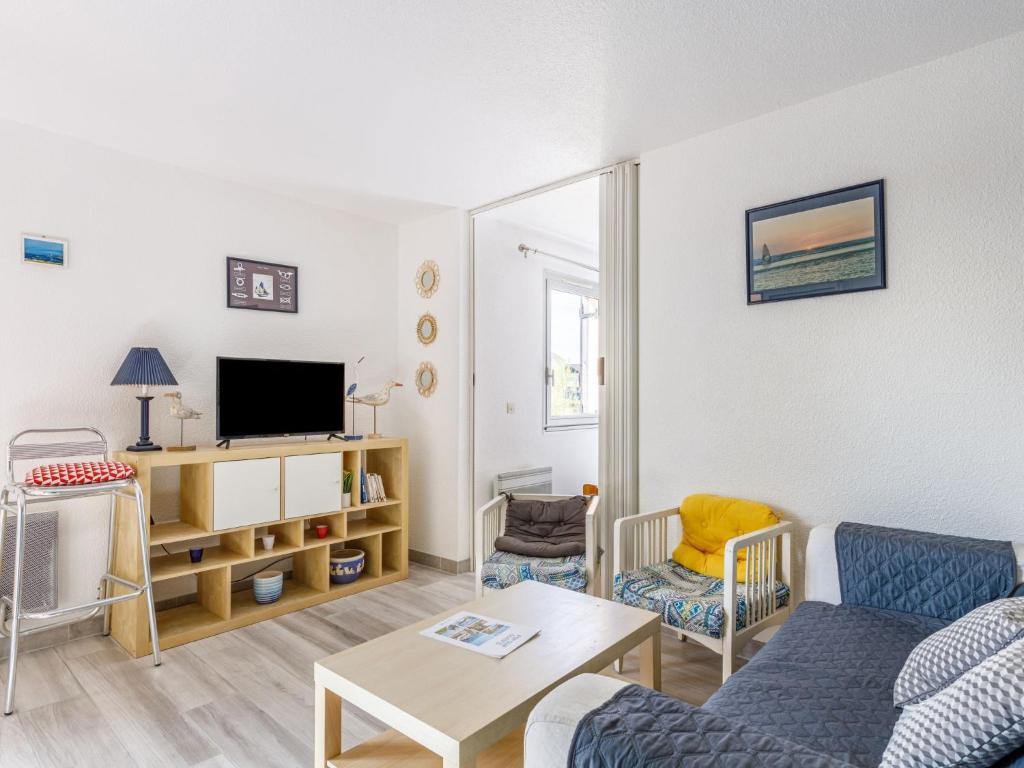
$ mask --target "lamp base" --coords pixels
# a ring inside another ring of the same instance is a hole
[[[163,450],[161,446],[152,443],[146,444],[138,444],[132,445],[127,447],[126,450],[130,452],[146,452]]]
[[[140,403],[140,434],[136,444],[127,447],[126,450],[132,452],[142,452],[161,451],[162,447],[153,443],[150,438],[149,429],[149,417],[150,403],[154,397],[145,394],[136,398]]]

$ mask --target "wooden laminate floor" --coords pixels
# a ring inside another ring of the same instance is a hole
[[[166,651],[161,668],[153,668],[149,659],[132,660],[108,638],[90,637],[20,655],[15,714],[0,718],[0,768],[174,767],[229,768],[310,766],[312,759],[313,727],[312,665],[314,661],[474,598],[472,575],[455,576],[412,564],[410,579]],[[667,631],[663,638],[663,690],[693,704],[701,704],[718,686],[721,659],[693,642],[682,643]],[[346,748],[382,732],[379,722],[346,705],[343,737]],[[637,675],[637,660],[627,657],[625,677]]]

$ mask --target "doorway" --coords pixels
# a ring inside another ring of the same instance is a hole
[[[612,538],[615,520],[638,512],[638,294],[638,161],[626,161],[470,211],[470,360],[468,482],[472,502],[471,537],[476,538],[475,511],[494,496],[499,475],[508,474],[509,487],[524,492],[582,493],[584,485],[595,484],[601,493],[597,549],[604,552],[596,594],[610,594]]]
[[[473,509],[477,509],[504,489],[571,495],[581,493],[585,485],[599,485],[599,390],[601,189],[598,175],[486,210],[474,216],[474,329],[475,351]]]

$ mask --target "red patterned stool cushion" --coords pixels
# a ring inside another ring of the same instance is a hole
[[[133,477],[135,472],[131,466],[121,462],[112,461],[108,462],[91,462],[56,464],[37,467],[27,473],[25,480],[26,485],[46,487],[78,486],[124,480]]]

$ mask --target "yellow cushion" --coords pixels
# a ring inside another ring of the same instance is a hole
[[[731,538],[765,528],[778,523],[780,519],[769,506],[757,502],[706,494],[697,494],[686,497],[680,507],[680,513],[683,529],[683,539],[673,552],[672,559],[692,571],[718,578],[724,578],[726,542]],[[737,555],[737,577],[740,582],[745,581],[746,550],[741,550]]]

